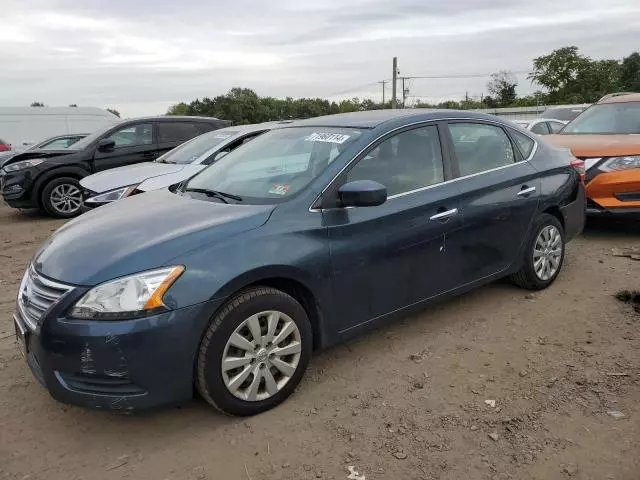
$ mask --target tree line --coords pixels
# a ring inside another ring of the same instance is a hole
[[[517,96],[516,91],[518,84],[517,78],[507,69],[492,74],[487,85],[488,95],[479,100],[470,99],[445,101],[436,104],[417,102],[414,107],[469,109],[528,106],[558,104],[592,103],[608,93],[623,91],[640,91],[640,52],[634,52],[620,60],[614,59],[594,60],[580,53],[578,47],[570,46],[555,50],[549,54],[533,59],[533,69],[527,78],[542,88],[527,96]],[[251,89],[235,87],[225,94],[212,98],[206,97],[187,103],[178,103],[169,108],[167,115],[192,115],[211,116],[231,120],[236,124],[256,123],[275,120],[308,118],[322,115],[376,109],[391,108],[391,102],[383,104],[370,99],[351,98],[337,102],[319,98],[288,98],[261,97]]]

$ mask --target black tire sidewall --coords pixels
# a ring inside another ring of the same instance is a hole
[[[544,289],[554,282],[562,270],[566,249],[565,234],[562,225],[557,218],[549,214],[542,214],[538,219],[532,230],[532,234],[527,244],[524,254],[525,255],[523,267],[530,282],[534,285],[536,289]],[[551,278],[545,281],[540,279],[535,272],[533,260],[533,252],[537,238],[543,229],[549,226],[555,226],[560,233],[562,241],[562,251],[560,261],[556,272]]]
[[[59,177],[51,180],[46,184],[42,190],[41,197],[41,202],[44,209],[49,214],[58,218],[74,218],[82,213],[81,207],[71,214],[65,214],[60,212],[53,207],[51,203],[50,196],[54,188],[62,184],[68,184],[73,185],[81,191],[83,190],[78,180],[72,177]]]
[[[204,353],[204,376],[206,385],[199,385],[205,389],[217,407],[226,413],[241,416],[247,416],[257,414],[275,407],[291,395],[301,380],[304,374],[311,357],[312,347],[312,330],[305,310],[294,298],[285,294],[269,293],[264,293],[243,302],[222,318],[215,318],[209,329],[214,329],[213,333]],[[300,332],[302,348],[300,359],[295,373],[283,388],[275,395],[262,401],[250,402],[239,399],[229,392],[222,377],[221,366],[222,357],[227,341],[235,329],[245,320],[252,315],[266,310],[277,310],[289,316],[296,324]],[[198,361],[202,362],[202,353]]]

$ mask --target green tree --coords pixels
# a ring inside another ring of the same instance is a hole
[[[79,106],[76,104],[70,104],[69,107],[76,108]]]
[[[620,74],[620,86],[623,91],[640,92],[640,52],[634,52],[623,59],[622,62]]]
[[[189,115],[189,105],[183,102],[179,102],[181,103],[175,104],[170,106],[166,114],[167,115]]]
[[[107,111],[118,117],[120,117],[120,113],[116,110],[111,108],[106,108],[106,112]]]
[[[506,70],[502,70],[491,75],[490,79],[487,85],[488,90],[500,107],[506,107],[510,105],[515,101],[517,94],[516,95],[517,80],[513,73]]]
[[[40,102],[36,102],[38,101],[34,102],[29,106],[34,107],[43,107],[45,106],[44,103]]]

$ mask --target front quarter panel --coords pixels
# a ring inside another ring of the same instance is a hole
[[[166,299],[178,308],[212,300],[224,300],[248,285],[267,280],[280,279],[294,280],[312,292],[321,309],[327,308],[330,291],[329,264],[329,251],[326,229],[322,224],[322,216],[302,208],[302,204],[294,201],[294,205],[282,204],[276,208],[267,223],[261,227],[230,239],[213,243],[203,248],[179,255],[168,263],[186,265],[186,270],[166,294]]]

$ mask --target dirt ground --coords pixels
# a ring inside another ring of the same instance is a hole
[[[611,255],[613,248],[640,246],[640,228],[598,223],[569,245],[562,276],[548,290],[531,295],[506,283],[496,283],[393,324],[353,341],[316,355],[298,391],[279,408],[250,419],[223,417],[197,399],[182,407],[126,417],[57,404],[33,378],[14,343],[11,315],[20,278],[36,248],[62,223],[31,212],[20,212],[1,206],[0,215],[0,479],[246,479],[452,479],[640,479],[640,315],[613,296],[620,289],[640,289],[640,261]]]

